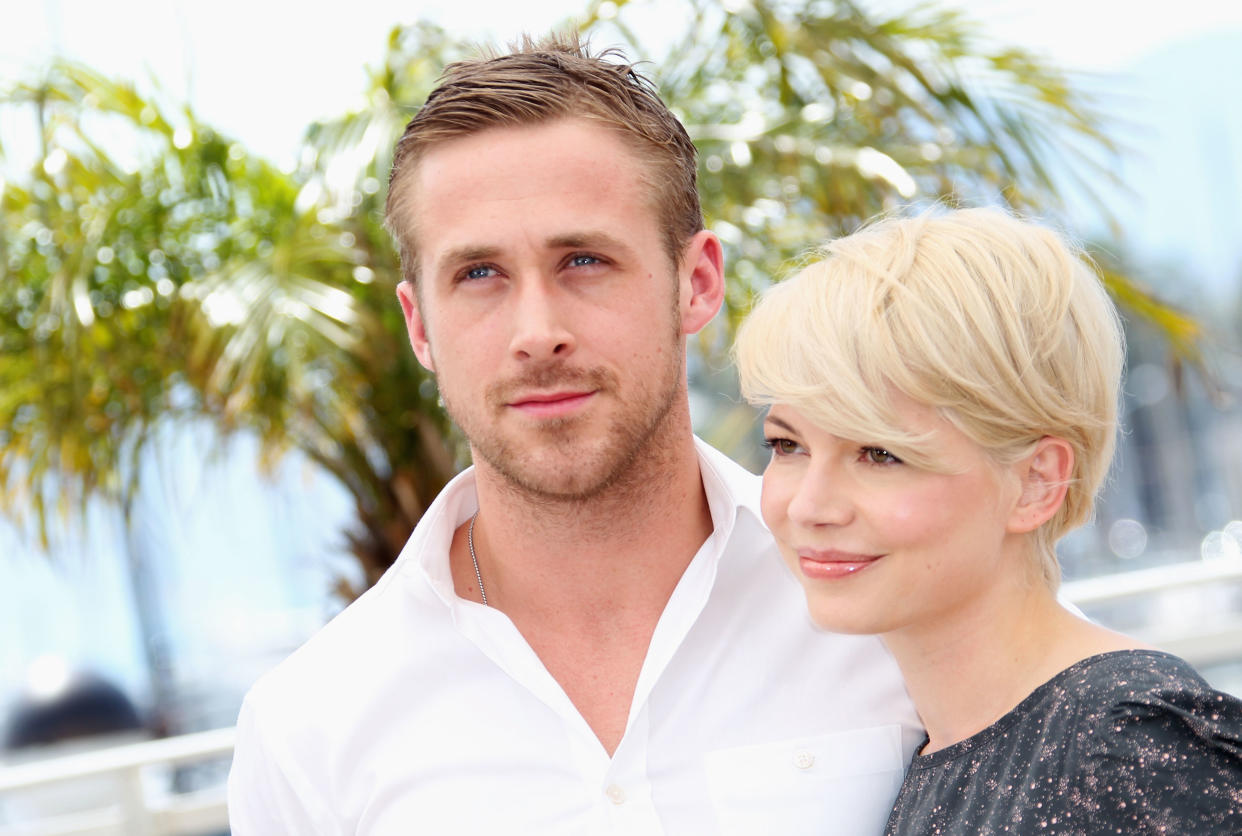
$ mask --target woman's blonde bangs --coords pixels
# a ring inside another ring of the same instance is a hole
[[[894,372],[900,363],[899,350],[885,324],[883,293],[864,277],[856,264],[825,251],[825,258],[769,290],[740,328],[735,350],[744,398],[755,404],[788,403],[824,429],[839,437],[882,445],[907,461],[933,470],[940,467],[927,449],[928,436],[910,432],[892,420]]]

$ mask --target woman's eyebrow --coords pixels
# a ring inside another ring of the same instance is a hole
[[[796,432],[795,428],[780,418],[769,415],[764,419],[766,423],[772,423],[785,430],[792,432]]]

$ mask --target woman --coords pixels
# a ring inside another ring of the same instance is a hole
[[[736,348],[744,395],[753,402],[771,404],[763,428],[773,455],[764,475],[762,511],[820,626],[839,632],[880,634],[900,665],[928,738],[913,760],[888,823],[887,833],[1121,833],[1242,834],[1242,702],[1211,689],[1186,662],[1084,620],[1058,604],[1055,541],[1087,519],[1114,449],[1123,345],[1117,314],[1093,272],[1054,233],[996,210],[965,210],[881,222],[829,245],[822,260],[769,290],[743,325]]]

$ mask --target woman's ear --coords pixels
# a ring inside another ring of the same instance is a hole
[[[1017,474],[1021,481],[1021,494],[1011,513],[1007,530],[1011,533],[1023,533],[1033,531],[1054,516],[1064,501],[1070,479],[1073,472],[1074,456],[1073,449],[1066,440],[1052,436],[1045,436],[1038,441],[1032,451],[1014,465]]]

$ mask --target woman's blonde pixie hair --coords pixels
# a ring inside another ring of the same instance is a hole
[[[1055,589],[1060,575],[1054,547],[1058,539],[1090,518],[1095,494],[1107,472],[1114,451],[1124,343],[1117,312],[1086,258],[1051,230],[996,209],[969,209],[882,220],[824,247],[819,260],[767,291],[741,327],[735,348],[743,395],[754,404],[788,403],[824,430],[840,437],[883,445],[912,465],[942,470],[933,438],[915,436],[894,422],[893,391],[938,411],[1002,465],[1021,459],[1045,435],[1065,439],[1074,451],[1074,466],[1065,501],[1054,517],[1033,534],[1044,579]]]

